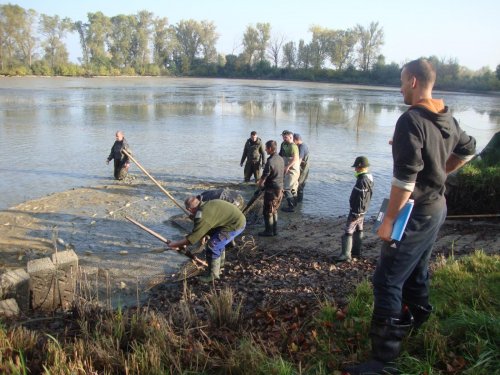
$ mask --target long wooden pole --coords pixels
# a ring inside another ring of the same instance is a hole
[[[134,157],[128,152],[124,149],[122,149],[122,153],[123,153],[138,166],[140,170],[144,172],[162,191],[169,198],[186,214],[190,217],[191,214],[187,209],[177,202],[173,196],[165,189],[159,183],[154,177],[150,175]]]
[[[449,215],[445,218],[449,219],[453,219],[470,218],[491,218],[500,217],[500,214],[473,214],[469,215],[465,214],[466,215]]]
[[[244,208],[243,207],[242,213],[245,214],[248,210],[258,199],[262,195],[264,190],[260,190],[258,194],[256,196],[255,192],[254,194],[250,200],[248,202]]]
[[[145,231],[158,239],[166,244],[170,244],[170,241],[151,229],[147,227],[133,219],[128,216],[125,216],[126,219]],[[186,256],[195,262],[207,267],[208,265],[206,262],[200,259],[193,254],[188,250],[185,252],[178,250],[176,250],[180,253]]]

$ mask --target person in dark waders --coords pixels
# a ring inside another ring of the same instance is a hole
[[[117,131],[115,137],[115,141],[111,149],[111,151],[107,159],[107,165],[112,160],[114,160],[114,178],[117,180],[123,180],[127,176],[129,165],[130,165],[128,156],[127,156],[122,153],[122,150],[129,152],[129,146],[126,140],[122,131]]]
[[[355,170],[356,182],[349,199],[350,205],[350,210],[348,215],[344,233],[342,237],[342,246],[341,253],[336,259],[337,262],[351,261],[351,257],[360,258],[361,254],[363,235],[363,227],[365,215],[369,207],[372,196],[374,183],[372,175],[368,171],[369,163],[367,158],[363,156],[359,156],[355,160],[352,166]]]
[[[229,243],[237,236],[242,233],[246,226],[246,218],[239,208],[233,204],[220,199],[214,199],[206,202],[202,202],[195,196],[190,196],[185,201],[185,207],[194,217],[194,227],[191,233],[182,240],[170,242],[168,246],[173,249],[177,249],[194,244],[201,240],[207,235],[210,237],[205,246],[205,251],[208,268],[206,274],[199,277],[200,281],[207,283],[212,282],[220,278],[221,269],[224,265],[223,262],[225,258],[225,247]]]
[[[411,328],[417,329],[427,321],[433,309],[429,301],[429,275],[428,268],[433,246],[440,228],[446,218],[445,183],[447,175],[465,164],[475,154],[475,139],[467,135],[461,128],[441,99],[432,99],[432,91],[436,78],[436,71],[427,59],[418,59],[405,64],[401,72],[401,92],[409,109],[401,115],[396,124],[392,141],[393,175],[387,209],[377,234],[384,241],[373,279],[374,304],[370,330],[372,358],[360,364],[345,367],[343,372],[352,375],[398,373],[395,361],[400,355],[403,340]],[[396,242],[390,240],[394,222],[399,212],[409,199],[414,199],[414,205],[401,241]]]
[[[299,150],[299,159],[300,171],[298,183],[297,194],[297,202],[300,203],[303,201],[304,190],[309,173],[309,150],[308,145],[304,143],[300,134],[294,132],[293,137],[293,141],[297,146]]]
[[[287,212],[294,212],[297,201],[298,184],[300,173],[299,152],[299,148],[293,141],[293,132],[285,129],[282,133],[283,143],[282,141],[280,148],[279,155],[283,158],[285,166],[284,173],[284,195],[288,206],[282,207],[282,211]]]
[[[257,233],[260,236],[268,237],[277,235],[278,213],[278,209],[280,206],[283,194],[284,178],[284,161],[282,157],[277,154],[277,143],[273,140],[266,141],[266,152],[269,156],[265,165],[262,176],[257,183],[260,189],[264,189],[264,198],[263,213],[265,225],[265,231]],[[260,190],[256,190],[256,194],[260,193]]]
[[[265,161],[265,154],[263,145],[262,141],[258,136],[256,131],[252,131],[244,146],[244,147],[240,163],[241,167],[245,162],[244,173],[244,181],[249,182],[252,175],[254,176],[256,183],[259,179],[261,174],[261,168],[263,168]]]

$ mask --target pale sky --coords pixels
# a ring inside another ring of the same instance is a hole
[[[455,0],[424,0],[412,1],[390,0],[184,0],[143,0],[139,1],[121,0],[98,1],[94,0],[13,0],[9,3],[52,16],[68,17],[75,21],[87,21],[87,13],[100,11],[110,17],[120,14],[135,14],[141,10],[151,11],[155,17],[167,17],[170,25],[188,19],[213,21],[220,36],[217,45],[218,52],[225,54],[241,52],[240,42],[247,26],[267,22],[271,23],[271,35],[284,35],[287,41],[297,42],[302,39],[307,42],[311,40],[310,25],[316,25],[331,29],[342,29],[353,28],[357,23],[367,28],[371,22],[378,22],[384,31],[385,39],[381,52],[386,58],[386,63],[401,63],[423,56],[427,57],[433,55],[445,59],[457,59],[459,64],[473,70],[488,66],[493,72],[500,63],[500,1],[488,0],[459,1]],[[75,61],[81,54],[77,33],[66,40],[71,60]]]

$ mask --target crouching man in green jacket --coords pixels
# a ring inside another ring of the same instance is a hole
[[[208,265],[208,269],[206,274],[200,277],[201,282],[211,282],[220,278],[220,269],[222,268],[225,257],[225,246],[229,243],[237,236],[242,233],[246,225],[246,219],[243,213],[234,205],[226,201],[216,199],[205,202],[201,202],[196,196],[190,196],[185,201],[185,208],[194,215],[194,227],[191,233],[182,240],[169,242],[169,248],[176,249],[189,245],[195,244],[207,235],[211,237],[205,246],[206,258]]]

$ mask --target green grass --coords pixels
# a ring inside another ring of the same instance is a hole
[[[340,374],[339,370],[343,364],[365,360],[369,356],[370,348],[368,333],[372,310],[373,298],[371,285],[367,281],[360,283],[344,309],[326,301],[319,304],[317,313],[303,321],[297,334],[301,334],[307,345],[289,342],[290,334],[282,330],[281,345],[267,341],[255,334],[244,330],[241,320],[241,301],[236,301],[230,289],[214,290],[205,296],[204,320],[199,319],[189,300],[190,291],[186,290],[186,298],[172,306],[171,313],[167,315],[148,309],[110,311],[91,305],[81,306],[73,312],[76,316],[70,333],[55,335],[14,325],[0,325],[0,373],[11,374],[207,374],[305,375]],[[500,374],[500,257],[477,252],[470,256],[442,261],[431,278],[431,300],[436,312],[423,327],[404,342],[404,350],[397,363],[403,374]]]
[[[498,214],[500,207],[500,203],[498,199],[498,186],[500,186],[500,166],[495,164],[491,165],[479,159],[475,159],[459,170],[452,185],[455,186],[447,191],[447,203],[450,214]]]
[[[418,333],[407,339],[404,346],[406,350],[399,359],[400,370],[405,374],[443,374],[452,373],[475,374],[500,374],[500,256],[488,256],[478,251],[474,255],[454,260],[449,260],[436,271],[431,280],[431,300],[436,312]],[[323,308],[319,315],[321,322],[329,321],[331,326],[341,331],[333,330],[323,337],[330,347],[339,347],[342,353],[331,352],[330,358],[337,369],[340,361],[348,362],[362,360],[369,356],[369,340],[367,335],[372,308],[372,299],[369,283],[362,283],[350,300],[346,317],[343,321],[335,318],[328,307]]]

